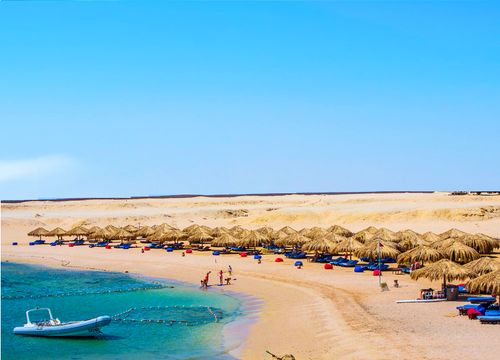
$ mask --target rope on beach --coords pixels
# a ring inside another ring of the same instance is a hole
[[[173,286],[165,285],[158,283],[154,283],[147,286],[129,288],[121,289],[103,290],[97,291],[79,291],[68,293],[39,294],[37,295],[9,295],[1,296],[2,301],[3,300],[32,299],[37,299],[53,297],[64,297],[75,296],[96,295],[116,293],[132,292],[143,291],[155,290],[167,288],[173,288]]]
[[[143,324],[147,323],[160,324],[164,324],[169,326],[176,325],[184,325],[189,326],[202,325],[214,322],[213,318],[215,322],[219,322],[219,318],[222,318],[222,310],[218,309],[214,311],[209,306],[192,306],[175,305],[171,306],[157,306],[149,307],[131,308],[120,313],[114,314],[111,318],[115,321],[125,323],[132,323]],[[169,318],[130,318],[131,314],[135,311],[142,312],[156,310],[162,310],[162,315],[169,315]],[[207,313],[208,309],[208,316],[202,315]]]

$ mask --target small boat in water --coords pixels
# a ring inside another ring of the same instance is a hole
[[[62,322],[58,319],[53,317],[50,308],[37,308],[26,311],[27,323],[23,326],[14,328],[13,333],[19,335],[55,337],[88,337],[95,336],[100,334],[100,328],[108,325],[111,321],[111,316],[100,316],[92,319],[79,321]],[[48,318],[31,322],[30,315],[35,312],[45,312],[48,314]]]

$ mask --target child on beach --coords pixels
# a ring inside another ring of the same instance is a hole
[[[223,272],[221,269],[219,273],[220,286],[224,285],[223,284],[223,280],[224,280],[223,276]]]
[[[230,264],[228,267],[228,273],[231,277],[232,273],[232,268]]]

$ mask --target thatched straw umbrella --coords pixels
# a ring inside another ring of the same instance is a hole
[[[363,247],[363,244],[358,241],[352,237],[351,238],[347,238],[339,243],[335,244],[334,252],[337,253],[349,253],[350,258],[352,258],[352,253],[359,249]]]
[[[302,250],[305,251],[313,251],[317,253],[327,253],[331,254],[335,252],[335,248],[337,244],[334,242],[325,238],[321,238],[317,239],[311,240],[302,245]]]
[[[402,247],[399,243],[389,240],[385,240],[381,238],[375,237],[365,242],[365,245],[372,244],[376,244],[380,243],[382,246],[388,246],[393,248],[401,252],[405,250],[403,246]]]
[[[119,228],[111,224],[110,224],[106,226],[105,229],[112,232],[115,232],[119,230]]]
[[[363,243],[372,239],[375,237],[374,232],[371,232],[367,230],[361,230],[352,236],[353,239]]]
[[[477,233],[475,235],[484,239],[490,242],[490,243],[493,248],[493,249],[498,248],[500,248],[500,240],[484,234],[482,233]]]
[[[446,239],[442,239],[434,242],[429,245],[431,247],[435,249],[439,249],[442,250],[449,247],[457,242],[460,242],[460,240],[456,238],[448,238]]]
[[[123,243],[123,240],[132,240],[130,239],[134,238],[134,234],[122,228],[121,228],[112,234],[111,239],[117,239],[122,241]]]
[[[430,231],[423,234],[422,233],[422,238],[428,242],[429,243],[433,243],[440,240],[443,240],[440,236]]]
[[[469,269],[480,275],[495,271],[500,270],[500,263],[497,261],[489,257],[482,257],[478,259],[470,262],[464,265],[464,267]]]
[[[420,278],[426,278],[432,281],[443,279],[443,288],[446,288],[446,281],[462,280],[476,276],[474,272],[458,264],[447,259],[443,259],[425,267],[412,272],[410,275],[413,280],[417,280]]]
[[[102,228],[98,226],[94,226],[89,229],[88,230],[88,234],[91,234],[102,229]]]
[[[102,228],[98,230],[89,234],[88,237],[90,239],[97,239],[106,240],[112,238],[114,234],[115,233],[105,228]]]
[[[58,239],[62,239],[63,238],[61,237],[66,235],[66,231],[63,229],[59,227],[56,228],[50,231],[45,235],[48,236],[57,236]]]
[[[217,227],[213,229],[212,230],[209,234],[215,238],[219,237],[224,234],[229,234],[229,229],[228,229],[224,227]]]
[[[379,246],[378,242],[369,242],[354,252],[359,257],[366,257],[373,260],[377,259],[378,257],[382,258],[390,257],[395,259],[400,253],[400,251],[392,247],[387,245]]]
[[[310,241],[311,241],[311,239],[302,235],[298,233],[294,233],[296,234],[287,235],[289,236],[282,238],[275,241],[275,245],[282,247],[289,246],[296,247],[300,247],[304,244]]]
[[[379,238],[383,240],[395,242],[398,242],[400,239],[400,237],[394,232],[388,229],[384,228],[379,228],[374,234],[373,233],[374,237]]]
[[[77,236],[79,239],[80,237],[81,236],[85,236],[89,234],[89,230],[86,228],[82,226],[77,226],[66,232],[66,235],[73,236]]]
[[[435,262],[444,258],[444,254],[438,250],[432,248],[427,246],[420,245],[399,255],[397,258],[398,263],[412,263],[417,261],[422,263],[427,262]]]
[[[42,227],[39,227],[31,231],[26,235],[31,236],[38,236],[41,241],[42,237],[43,236],[48,235],[49,231]]]
[[[290,235],[297,232],[298,231],[294,229],[289,226],[284,226],[286,227],[281,228],[279,231],[287,233],[289,235]]]
[[[476,235],[466,235],[458,239],[464,244],[473,248],[477,251],[482,254],[487,254],[492,252],[493,250],[493,246],[492,242],[484,237]]]
[[[190,244],[195,244],[211,242],[213,238],[210,234],[200,228],[196,230],[191,231],[189,237],[186,239],[188,240]]]
[[[182,239],[186,237],[186,235],[183,231],[176,229],[174,229],[169,231],[161,233],[159,236],[156,236],[156,233],[147,238],[152,241],[157,241],[161,243],[166,242],[172,242],[176,243],[180,241]]]
[[[317,227],[313,227],[313,228],[308,229],[302,233],[301,234],[311,239],[318,239],[324,237],[328,234],[327,230],[322,228]]]
[[[212,240],[211,244],[212,246],[223,247],[235,246],[239,240],[234,237],[228,233],[224,233],[213,240]]]
[[[267,237],[268,239],[272,239],[275,232],[273,228],[267,226],[257,229],[256,231]]]
[[[449,259],[456,262],[461,264],[469,262],[477,259],[481,256],[476,250],[460,242],[455,242],[454,244],[442,250],[445,256]]]
[[[439,234],[441,238],[445,239],[452,238],[458,238],[462,237],[467,234],[466,232],[459,230],[455,228],[453,228],[449,230],[440,234]]]
[[[339,243],[349,238],[338,234],[333,233],[329,233],[324,236],[324,237],[329,240],[334,242],[335,243]]]
[[[290,235],[285,232],[281,231],[278,231],[273,234],[273,238],[275,241],[286,238]]]
[[[360,232],[367,232],[373,234],[375,234],[378,230],[377,228],[373,226],[370,226],[366,228],[361,230]]]
[[[255,231],[251,231],[249,234],[242,239],[241,239],[237,242],[237,246],[250,247],[254,248],[263,244],[269,244],[270,240],[265,236]]]
[[[466,283],[466,287],[470,293],[485,293],[500,296],[500,269],[483,275],[476,278]]]
[[[149,226],[143,226],[135,232],[135,235],[139,237],[145,238],[150,236],[154,234],[156,230]]]
[[[328,232],[346,237],[350,237],[354,235],[354,233],[347,229],[339,225],[333,225],[327,229]]]
[[[133,225],[129,224],[130,225],[126,225],[123,229],[131,233],[135,234],[139,229]]]

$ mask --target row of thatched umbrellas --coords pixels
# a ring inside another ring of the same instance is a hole
[[[209,243],[213,246],[225,247],[230,246],[243,246],[248,248],[274,244],[281,247],[290,247],[318,253],[353,253],[359,257],[366,257],[372,259],[388,257],[397,258],[399,263],[427,262],[434,263],[412,273],[412,277],[416,280],[422,276],[432,280],[442,279],[449,281],[482,276],[470,282],[480,288],[499,293],[500,281],[499,264],[496,260],[480,255],[490,253],[500,245],[499,240],[483,234],[470,234],[453,228],[440,234],[429,232],[422,234],[409,230],[396,232],[383,228],[370,227],[355,233],[336,224],[327,229],[316,227],[303,229],[299,231],[287,226],[278,230],[268,227],[263,227],[256,230],[250,230],[237,226],[230,228],[221,227],[211,228],[207,226],[195,224],[181,230],[167,224],[137,227],[130,225],[119,227],[109,225],[103,228],[96,226],[89,228],[78,226],[66,231],[59,227],[49,231],[43,228],[38,228],[27,234],[31,236],[56,236],[60,239],[64,236],[85,236],[89,239],[93,239],[130,241],[134,239],[143,239],[160,243],[169,242],[189,241],[190,244],[200,244]],[[488,288],[484,284],[494,284]]]

